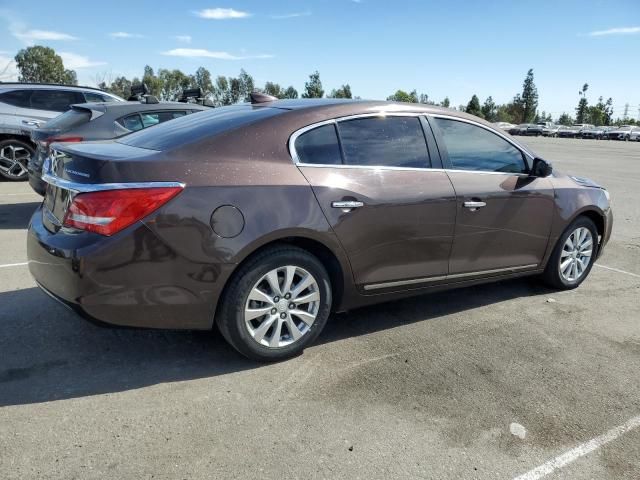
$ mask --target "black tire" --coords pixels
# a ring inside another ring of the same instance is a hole
[[[551,288],[562,290],[569,290],[578,287],[588,276],[594,263],[598,253],[598,234],[597,229],[593,221],[585,216],[579,216],[568,226],[558,240],[550,257],[541,279]],[[561,255],[565,243],[570,234],[580,227],[587,228],[591,233],[593,241],[591,258],[587,267],[582,275],[576,281],[568,281],[560,274],[559,265]]]
[[[11,181],[24,181],[28,179],[27,164],[30,158],[32,158],[35,152],[32,144],[18,139],[7,139],[0,142],[0,156],[4,150],[9,154],[9,147],[12,147],[26,150],[29,154],[28,158],[25,158],[24,161],[19,161],[23,168],[21,173],[12,174],[13,169],[6,171],[10,163],[9,159],[3,159],[2,155],[0,158],[0,178]]]
[[[326,324],[331,310],[332,294],[329,276],[321,262],[307,251],[294,246],[280,245],[265,250],[251,258],[237,270],[229,282],[221,299],[216,318],[216,323],[224,338],[239,352],[248,358],[260,361],[277,361],[298,355],[317,338]],[[259,344],[251,335],[244,319],[244,310],[250,293],[258,281],[271,270],[287,265],[293,265],[304,269],[312,275],[317,283],[320,296],[318,311],[314,322],[303,336],[290,345],[272,348]]]

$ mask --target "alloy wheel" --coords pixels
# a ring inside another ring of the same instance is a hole
[[[591,260],[593,249],[593,237],[591,231],[584,227],[579,227],[570,234],[564,243],[559,262],[559,271],[562,278],[568,282],[576,282],[584,275],[588,268]]]
[[[250,291],[245,305],[244,320],[248,331],[254,341],[263,346],[271,348],[285,347],[298,341],[308,333],[318,314],[320,306],[320,292],[317,281],[309,271],[297,266],[288,265],[273,269],[260,278]]]
[[[0,150],[0,173],[1,173],[8,178],[15,179],[20,179],[27,176],[27,171],[26,166],[31,156],[31,152],[24,147],[19,145],[9,144],[3,146]]]

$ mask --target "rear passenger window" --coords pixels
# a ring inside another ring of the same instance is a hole
[[[0,94],[0,102],[2,102],[14,106],[24,108],[30,108],[30,98],[32,91],[30,90],[14,90]]]
[[[522,153],[509,142],[495,134],[483,128],[464,122],[440,118],[435,118],[435,122],[440,129],[453,169],[462,170],[516,173],[527,173],[528,169],[525,163]]]
[[[143,127],[145,128],[186,115],[186,111],[165,111],[163,112],[147,112],[141,113]]]
[[[300,162],[310,164],[324,164],[329,165],[342,163],[340,149],[334,123],[315,128],[302,134],[296,139],[294,147]]]
[[[419,118],[408,116],[385,116],[383,117],[369,117],[343,121],[338,123],[338,127],[345,157],[344,161],[345,165],[429,168],[430,164],[426,141]]]
[[[122,118],[117,121],[120,124],[125,128],[131,131],[135,131],[142,130],[144,127],[139,114],[136,113]]]
[[[52,89],[53,90],[34,90],[31,96],[31,108],[41,110],[45,110],[63,112],[69,109],[72,104],[77,103],[85,103],[84,97],[78,92]]]
[[[104,95],[96,93],[90,92],[83,92],[86,100],[86,102],[112,102],[116,100],[111,97]]]

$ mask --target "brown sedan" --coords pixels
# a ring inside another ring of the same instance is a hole
[[[242,354],[265,361],[296,355],[317,338],[330,313],[431,291],[535,274],[559,290],[577,287],[585,278],[611,235],[612,219],[608,191],[588,180],[552,172],[551,166],[508,135],[471,115],[424,105],[365,101],[309,100],[282,101],[256,96],[254,103],[221,108],[169,122],[115,141],[55,145],[45,168],[46,198],[31,220],[28,238],[29,267],[38,284],[49,294],[89,318],[107,324],[165,328],[211,329],[216,323],[227,340]]]

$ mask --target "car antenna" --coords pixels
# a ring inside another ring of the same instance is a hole
[[[268,102],[277,101],[278,99],[279,98],[273,96],[256,91],[255,91],[250,94],[251,102],[251,104],[267,103]]]

